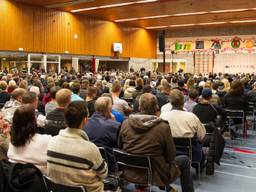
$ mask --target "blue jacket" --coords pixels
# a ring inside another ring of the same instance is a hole
[[[121,124],[117,122],[112,120],[113,119],[108,119],[101,114],[97,112],[95,112],[89,119],[87,124],[84,128],[84,130],[87,134],[91,142],[92,142],[98,146],[98,147],[115,148],[117,147],[117,139],[120,125]]]
[[[92,116],[89,119],[86,126],[85,125],[84,130],[87,134],[89,138],[89,140],[99,147],[104,147],[106,151],[107,155],[109,172],[114,172],[115,168],[114,160],[113,155],[113,151],[112,153],[113,148],[117,148],[117,144],[120,125],[120,123],[111,119],[108,119],[101,114],[97,112],[94,112]]]

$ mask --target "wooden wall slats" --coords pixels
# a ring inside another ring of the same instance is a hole
[[[134,28],[125,26],[121,26],[115,23],[86,17],[81,15],[75,15],[68,12],[62,12],[50,9],[13,2],[5,0],[0,0],[0,50],[8,50],[17,51],[20,47],[24,48],[24,51],[31,52],[54,53],[63,53],[68,50],[70,54],[98,55],[101,56],[113,56],[112,49],[112,44],[115,42],[119,42],[123,44],[123,52],[122,57],[131,57],[156,58],[156,33],[154,32],[139,28]],[[74,39],[74,34],[78,34],[78,40]]]

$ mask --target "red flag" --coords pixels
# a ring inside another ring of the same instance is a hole
[[[92,72],[95,73],[96,73],[96,60],[95,56],[93,56],[92,61]]]

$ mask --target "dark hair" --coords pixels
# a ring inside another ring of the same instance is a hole
[[[239,96],[241,96],[244,92],[244,88],[242,83],[240,82],[242,81],[236,80],[238,81],[233,81],[231,84],[230,95]]]
[[[74,81],[71,87],[71,89],[73,93],[78,94],[80,89],[80,85],[79,82]]]
[[[38,98],[37,94],[33,92],[29,92],[25,93],[25,94],[22,98],[22,103],[25,104],[30,104],[36,101]]]
[[[71,103],[65,108],[65,121],[68,127],[73,128],[79,128],[80,125],[84,118],[88,116],[88,114],[87,105],[85,101],[75,101]]]
[[[87,96],[91,97],[95,94],[97,93],[97,88],[91,86],[91,87],[88,88]]]
[[[61,88],[58,86],[53,86],[50,90],[50,95],[54,100],[56,98],[56,94]]]
[[[188,94],[189,96],[189,98],[193,99],[193,100],[197,98],[199,95],[198,91],[195,89],[190,89]]]
[[[35,111],[32,105],[26,104],[27,105],[23,105],[16,110],[13,117],[13,122],[11,130],[11,142],[15,147],[24,146],[36,133],[37,126],[35,114]]]

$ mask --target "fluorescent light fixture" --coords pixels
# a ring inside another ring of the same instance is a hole
[[[153,26],[151,27],[146,27],[146,29],[154,29],[163,28],[167,28],[169,26]]]
[[[235,12],[252,11],[256,11],[256,8],[252,8],[248,9],[238,9],[224,10],[220,10],[205,12],[197,12],[185,13],[181,13],[168,15],[164,15],[148,16],[136,18],[132,18],[122,19],[115,20],[115,22],[123,22],[139,20],[150,19],[156,19],[170,17],[177,17],[184,16],[201,15],[215,13],[228,13]]]
[[[228,23],[252,23],[256,22],[256,20],[240,20],[236,21],[231,21]]]
[[[177,16],[175,17],[179,16],[183,16],[196,15],[206,14],[209,12],[193,12],[191,13],[184,13],[174,14],[171,16]]]
[[[169,27],[182,27],[195,26],[197,24],[179,24],[175,25],[169,25]]]
[[[199,23],[196,25],[216,25],[228,23],[229,22],[211,22],[207,23]]]
[[[230,10],[223,10],[209,11],[209,13],[224,13],[233,12],[237,12],[248,11],[252,9],[232,9]]]
[[[99,9],[111,8],[116,7],[126,6],[130,5],[137,4],[149,3],[159,1],[157,0],[140,0],[142,1],[137,1],[131,2],[121,3],[115,4],[105,5],[94,7],[85,8],[81,9],[72,10],[70,11],[74,13],[76,12],[87,11]]]

